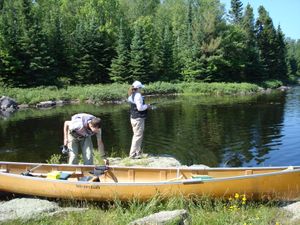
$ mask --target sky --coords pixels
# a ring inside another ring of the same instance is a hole
[[[241,0],[245,9],[248,3],[252,6],[254,13],[256,19],[258,15],[257,9],[262,4],[268,12],[273,21],[274,27],[277,28],[279,24],[281,28],[286,37],[289,37],[293,39],[300,39],[300,0]],[[230,8],[230,4],[231,0],[219,0],[224,3],[227,13]]]

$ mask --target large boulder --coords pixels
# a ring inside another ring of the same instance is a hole
[[[56,102],[54,101],[43,101],[45,102],[41,102],[36,105],[37,108],[47,108],[52,107],[56,105]]]
[[[125,166],[132,166],[137,167],[141,166],[152,167],[178,167],[182,166],[178,160],[171,156],[165,155],[161,155],[153,156],[155,155],[142,154],[142,155],[139,159],[123,158],[118,157],[114,158],[109,158],[110,165]]]
[[[62,214],[66,212],[79,211],[83,211],[88,209],[84,208],[63,208],[59,207],[58,203],[45,200],[29,198],[19,198],[4,202],[0,202],[0,223],[6,222],[12,220],[25,220],[33,219],[38,217],[47,216],[51,216],[59,214]]]
[[[18,109],[18,105],[16,101],[15,100],[11,98],[6,96],[2,96],[0,99],[0,107],[1,111],[12,112],[16,111]]]
[[[187,211],[182,209],[183,210],[163,211],[159,212],[137,220],[136,220],[132,222],[128,224],[130,225],[157,225],[172,224],[185,225],[189,224]]]
[[[300,200],[299,202],[295,202],[291,204],[287,205],[284,207],[282,208],[287,211],[291,214],[291,220],[294,221],[299,220],[300,222]]]

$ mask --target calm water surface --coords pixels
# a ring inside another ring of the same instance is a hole
[[[183,164],[205,164],[211,166],[263,166],[300,165],[300,87],[296,87],[286,93],[276,93],[267,95],[240,97],[183,97],[145,98],[149,102],[158,102],[156,109],[151,111],[146,121],[144,144],[144,152],[159,155],[166,154],[174,156]],[[31,109],[19,111],[8,118],[0,118],[0,161],[12,161],[45,162],[53,154],[60,154],[58,148],[63,142],[63,126],[64,120],[70,119],[71,115],[80,112],[87,112],[103,118],[103,137],[106,149],[110,155],[123,156],[128,154],[131,142],[132,133],[129,118],[129,107],[126,103],[122,105],[73,105],[44,110],[35,110]]]

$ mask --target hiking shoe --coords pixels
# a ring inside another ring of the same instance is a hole
[[[131,158],[135,159],[141,159],[143,157],[140,155],[136,155]]]

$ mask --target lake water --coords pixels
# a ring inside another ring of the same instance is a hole
[[[287,92],[277,92],[266,95],[235,97],[178,96],[154,98],[146,98],[146,102],[157,102],[157,108],[149,112],[146,122],[145,133],[143,145],[144,152],[159,155],[167,154],[175,157],[183,164],[189,165],[196,164],[205,164],[209,166],[267,166],[300,165],[300,87],[296,87]],[[103,138],[106,150],[111,156],[124,156],[128,154],[131,142],[132,132],[129,117],[129,105],[125,104],[117,105],[82,105],[71,105],[42,110],[30,109],[19,111],[8,118],[0,118],[0,161],[44,162],[54,154],[60,154],[58,147],[63,143],[63,123],[76,113],[85,112],[99,116],[103,121]]]

